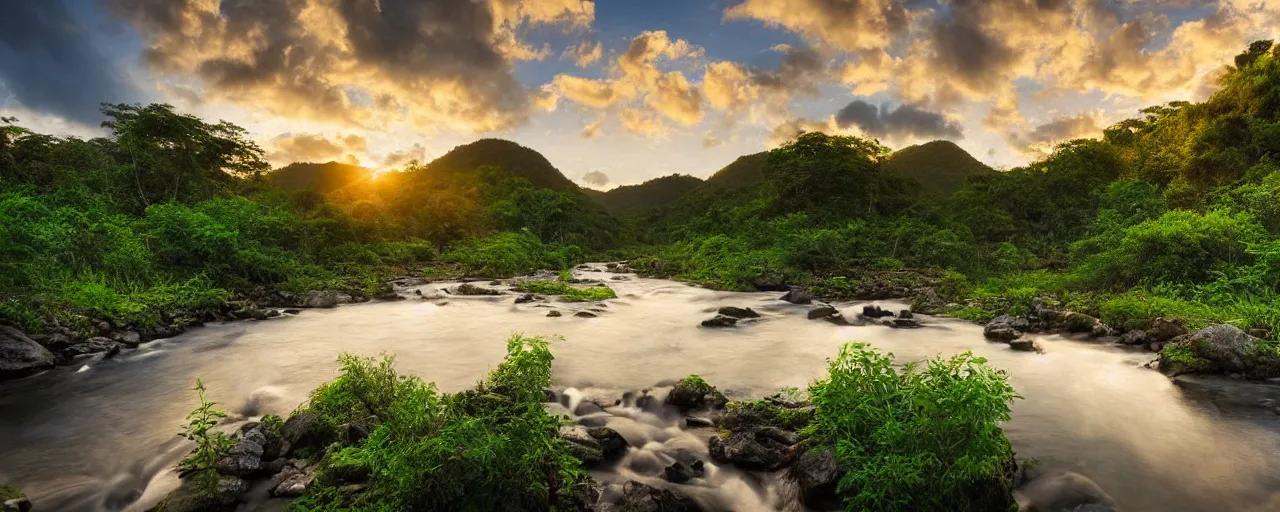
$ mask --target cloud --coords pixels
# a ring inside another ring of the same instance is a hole
[[[426,159],[426,150],[420,143],[416,143],[411,147],[404,150],[394,151],[384,156],[381,161],[383,168],[392,168],[399,167],[414,161],[421,163],[425,163]]]
[[[279,166],[296,162],[322,162],[357,159],[353,153],[362,153],[367,151],[367,142],[362,136],[354,134],[339,134],[331,140],[324,135],[302,133],[304,134],[285,134],[277,137],[271,141],[268,159]]]
[[[620,118],[623,126],[629,132],[651,138],[660,138],[666,135],[670,130],[663,121],[653,114],[649,114],[637,109],[631,108],[627,108],[622,111]]]
[[[899,140],[910,138],[917,139],[959,139],[963,137],[963,129],[957,121],[949,119],[940,113],[932,112],[908,105],[900,105],[896,108],[892,108],[887,104],[882,104],[878,110],[874,105],[861,100],[854,100],[835,114],[836,125],[842,128],[857,127],[864,133],[877,138]]]
[[[591,171],[584,174],[581,181],[596,188],[600,188],[604,187],[610,183],[610,179],[608,175],[600,171]]]
[[[783,145],[804,133],[811,132],[821,132],[835,134],[840,132],[839,127],[835,125],[834,120],[820,121],[803,118],[796,118],[784,122],[774,127],[768,138],[768,144],[771,148]]]
[[[813,41],[838,49],[851,51],[875,49],[888,46],[894,37],[904,32],[908,26],[908,12],[901,0],[747,0],[724,11],[724,20],[756,19],[770,25],[784,27]]]
[[[577,67],[586,68],[596,63],[602,58],[603,52],[602,44],[599,42],[584,41],[577,45],[568,47],[562,55],[562,58],[572,60]]]
[[[581,132],[582,139],[592,139],[600,135],[602,120],[598,119],[584,126]]]
[[[632,84],[623,83],[616,80],[598,79],[590,79],[561,74],[553,78],[552,87],[557,93],[565,98],[588,107],[599,108],[604,108],[634,99],[639,93]]]
[[[1054,147],[1059,143],[1080,138],[1090,138],[1099,136],[1103,130],[1103,126],[1100,122],[1097,114],[1089,111],[1074,115],[1060,116],[1047,123],[1039,125],[1026,132],[1014,132],[1005,134],[1006,138],[1015,149],[1028,156],[1045,156],[1052,153]]]
[[[537,106],[536,98],[513,75],[513,61],[542,55],[515,40],[515,29],[523,24],[563,23],[572,28],[587,25],[594,19],[594,2],[572,0],[438,0],[426,2],[410,0],[267,0],[251,2],[207,0],[103,0],[116,15],[131,22],[145,40],[145,62],[159,75],[193,76],[199,79],[208,98],[259,107],[277,115],[374,127],[404,119],[424,128],[460,127],[482,132],[508,129],[524,122]]]
[[[701,144],[704,149],[709,149],[717,147],[722,145],[725,142],[710,132],[708,132],[703,136]]]
[[[0,19],[0,91],[6,90],[24,107],[29,110],[55,115],[74,122],[96,126],[102,117],[98,110],[100,102],[126,103],[139,101],[143,96],[118,66],[103,55],[84,24],[72,14],[62,0],[8,2]]]

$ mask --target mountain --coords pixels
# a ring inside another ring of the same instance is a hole
[[[753,185],[763,180],[763,169],[769,152],[762,152],[740,157],[705,180],[708,185],[725,188],[738,187]]]
[[[883,167],[887,172],[895,172],[920,182],[923,193],[937,196],[948,195],[960,189],[968,176],[994,172],[991,168],[976,159],[963,149],[949,141],[940,140],[904,148],[894,153],[884,162]]]
[[[622,216],[672,204],[685,194],[704,184],[703,180],[687,175],[674,174],[646,181],[642,184],[623,186],[605,192],[586,189],[587,194],[610,214],[616,216]]]
[[[359,182],[368,181],[372,176],[372,170],[364,167],[335,162],[325,163],[294,163],[275,170],[267,174],[266,178],[269,183],[289,191],[313,190],[322,194],[327,194]]]
[[[578,186],[566,177],[539,152],[510,141],[499,139],[482,139],[475,142],[457,147],[427,165],[428,171],[434,173],[463,173],[472,172],[483,166],[492,166],[499,167],[516,176],[528,179],[535,187],[557,190],[580,190]]]

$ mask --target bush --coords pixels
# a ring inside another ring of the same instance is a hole
[[[478,239],[474,239],[454,245],[443,257],[447,260],[461,264],[470,273],[478,273],[494,277],[507,277],[537,269],[560,269],[569,268],[582,261],[582,252],[575,246],[561,246],[543,243],[530,232],[505,232]]]
[[[1232,267],[1250,263],[1252,258],[1247,251],[1249,245],[1261,240],[1264,231],[1248,214],[1213,211],[1205,214],[1175,209],[1155,219],[1126,228],[1096,253],[1084,256],[1076,271],[1084,280],[1096,286],[1111,287],[1163,283],[1200,283],[1208,281],[1216,272],[1222,272]]]
[[[837,486],[848,510],[1007,510],[1013,507],[1011,475],[1014,469],[1013,451],[999,424],[1010,418],[1010,402],[1017,397],[1004,372],[985,366],[985,360],[966,353],[947,360],[931,359],[923,369],[913,362],[900,371],[894,368],[892,358],[862,344],[846,344],[830,365],[828,378],[810,385],[810,397],[816,408],[815,420],[805,431],[819,445],[832,446],[844,475]]]
[[[309,406],[329,423],[374,414],[378,427],[361,443],[328,453],[317,482],[293,506],[298,510],[548,510],[566,496],[569,488],[587,478],[558,435],[559,422],[542,407],[543,388],[550,385],[552,357],[546,339],[514,336],[507,341],[508,357],[473,389],[446,395],[416,378],[397,375],[390,358],[376,360],[344,355],[342,376],[316,391]],[[354,465],[369,471],[369,488],[354,495],[340,489],[328,472]]]
[[[591,302],[617,298],[616,293],[610,288],[606,286],[576,287],[562,282],[539,280],[541,281],[528,281],[521,283],[514,288],[519,291],[547,295],[559,296],[564,300],[570,302]]]

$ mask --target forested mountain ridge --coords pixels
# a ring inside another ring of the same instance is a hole
[[[972,176],[990,173],[994,170],[979,161],[953,142],[942,140],[910,146],[896,151],[884,161],[883,166],[888,172],[896,173],[914,180],[920,184],[923,192],[938,196],[946,196],[962,188],[966,179]]]
[[[327,194],[350,186],[363,184],[373,179],[373,170],[361,166],[331,161],[326,163],[296,162],[274,170],[266,174],[267,181],[272,185],[291,192],[312,191],[322,194]]]
[[[616,216],[624,216],[672,204],[684,195],[704,184],[703,180],[687,175],[674,174],[649,180],[640,184],[622,186],[606,191],[587,190],[588,195],[605,209],[610,214]]]

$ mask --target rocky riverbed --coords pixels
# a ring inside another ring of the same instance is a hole
[[[785,429],[731,436],[713,449],[709,441],[724,424],[724,411],[713,403],[684,408],[664,399],[678,378],[697,373],[720,389],[729,401],[768,397],[785,387],[800,387],[824,373],[825,363],[842,341],[865,340],[905,361],[972,350],[1008,372],[1021,395],[1006,430],[1020,458],[1036,458],[1039,477],[1019,490],[1022,499],[1050,500],[1062,490],[1095,487],[1121,510],[1269,510],[1280,482],[1280,462],[1270,455],[1280,440],[1280,423],[1267,384],[1208,379],[1209,384],[1189,385],[1144,367],[1154,355],[1090,334],[1020,333],[1043,350],[1027,352],[984,340],[984,327],[953,319],[902,313],[908,305],[891,301],[818,303],[787,291],[754,293],[719,292],[594,267],[577,271],[578,279],[602,281],[617,291],[618,299],[579,303],[510,291],[509,283],[469,283],[500,294],[457,294],[459,283],[412,284],[395,290],[404,300],[347,305],[255,322],[217,323],[119,352],[112,360],[92,357],[19,380],[0,383],[0,457],[0,481],[21,485],[38,510],[144,510],[179,486],[171,467],[190,447],[174,434],[195,401],[189,385],[199,376],[213,398],[237,415],[225,428],[256,440],[252,423],[269,413],[287,416],[312,388],[334,376],[336,354],[346,350],[366,355],[394,351],[402,371],[433,380],[444,390],[463,389],[503,358],[502,339],[514,332],[563,335],[552,347],[557,391],[548,407],[560,408],[585,430],[569,432],[603,457],[590,471],[600,484],[600,502],[621,504],[629,496],[654,500],[678,491],[708,510],[771,510],[794,501],[797,459],[775,460],[789,439]],[[271,492],[286,480],[305,479],[307,467],[288,455],[270,458],[265,443],[260,460],[280,479],[260,478],[243,494],[264,497],[245,506],[271,508]],[[736,319],[732,327],[703,327],[702,322],[723,316]],[[616,438],[598,429],[611,428],[628,446],[619,457]],[[820,470],[825,462],[809,460],[799,467]]]

